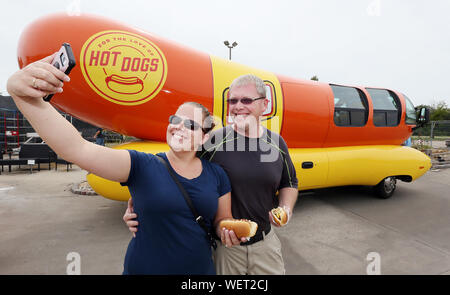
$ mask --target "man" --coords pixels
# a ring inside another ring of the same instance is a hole
[[[101,128],[97,128],[96,133],[94,135],[94,139],[96,139],[96,144],[104,146],[105,144],[103,132],[103,129]]]
[[[201,156],[222,166],[230,178],[232,189],[231,195],[232,211],[233,217],[239,219],[248,219],[254,221],[258,224],[258,232],[248,242],[242,243],[238,240],[233,232],[224,231],[221,237],[222,241],[215,252],[215,262],[217,274],[255,274],[260,275],[285,274],[284,262],[281,253],[281,244],[271,227],[274,223],[270,212],[272,208],[278,206],[284,208],[290,219],[298,194],[296,173],[288,152],[287,146],[281,136],[265,128],[261,124],[262,115],[268,104],[265,85],[261,79],[253,75],[244,75],[234,80],[229,89],[228,109],[233,120],[233,124],[216,131],[211,137],[210,141],[205,144]],[[130,220],[136,217],[130,205],[123,218],[133,233],[138,222]],[[236,247],[227,247],[227,245],[235,245],[241,243]]]

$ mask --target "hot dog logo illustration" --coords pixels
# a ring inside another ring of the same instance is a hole
[[[111,102],[123,105],[138,105],[146,102],[155,97],[162,88],[165,82],[167,75],[167,63],[164,54],[156,45],[146,38],[136,34],[124,31],[102,31],[90,37],[84,44],[81,51],[80,58],[81,70],[86,81],[95,92],[105,99]]]

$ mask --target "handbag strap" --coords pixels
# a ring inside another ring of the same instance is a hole
[[[215,250],[216,246],[215,241],[212,237],[203,217],[198,213],[193,204],[191,199],[179,180],[176,176],[174,172],[165,160],[161,157],[157,155],[155,155],[158,160],[166,167],[169,173],[179,188],[186,202],[193,214],[196,222],[199,224],[206,233]]]

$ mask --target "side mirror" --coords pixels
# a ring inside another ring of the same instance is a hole
[[[425,107],[421,107],[419,110],[416,121],[417,123],[417,125],[422,126],[429,122],[430,118],[430,113],[429,109]]]

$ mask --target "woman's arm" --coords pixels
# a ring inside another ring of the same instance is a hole
[[[221,220],[226,219],[233,219],[231,208],[231,191],[218,199],[218,209],[214,221],[214,228],[215,226],[217,236],[221,238],[222,243],[227,247],[232,247],[230,246],[238,245],[242,242],[246,242],[248,240],[244,237],[239,240],[233,231],[230,231],[226,229],[220,229],[219,226]]]
[[[123,182],[127,180],[131,165],[131,160],[128,151],[124,150],[115,150],[94,144],[83,139],[76,128],[72,125],[55,110],[50,104],[43,101],[41,98],[48,94],[62,92],[63,81],[68,82],[70,79],[62,72],[51,65],[53,55],[29,65],[13,74],[8,80],[7,85],[7,89],[19,109],[28,120],[36,131],[47,144],[60,156],[66,160],[75,164],[99,176],[110,180]]]
[[[217,236],[221,238],[222,243],[229,247],[240,244],[241,242],[245,242],[248,240],[246,238],[242,238],[240,242],[234,232],[226,229],[220,229],[219,226],[221,220],[226,219],[233,218],[231,210],[231,193],[227,193],[218,199],[218,209],[214,221],[213,225],[216,231]],[[138,230],[137,227],[139,223],[135,220],[137,216],[134,212],[132,198],[128,202],[128,206],[123,217],[124,221],[135,238],[135,234]]]
[[[217,228],[221,220],[230,218],[232,219],[233,218],[231,210],[231,192],[228,193],[218,198],[218,207],[217,212],[215,216],[214,222],[214,226],[216,229],[217,236],[220,237],[221,229]]]

